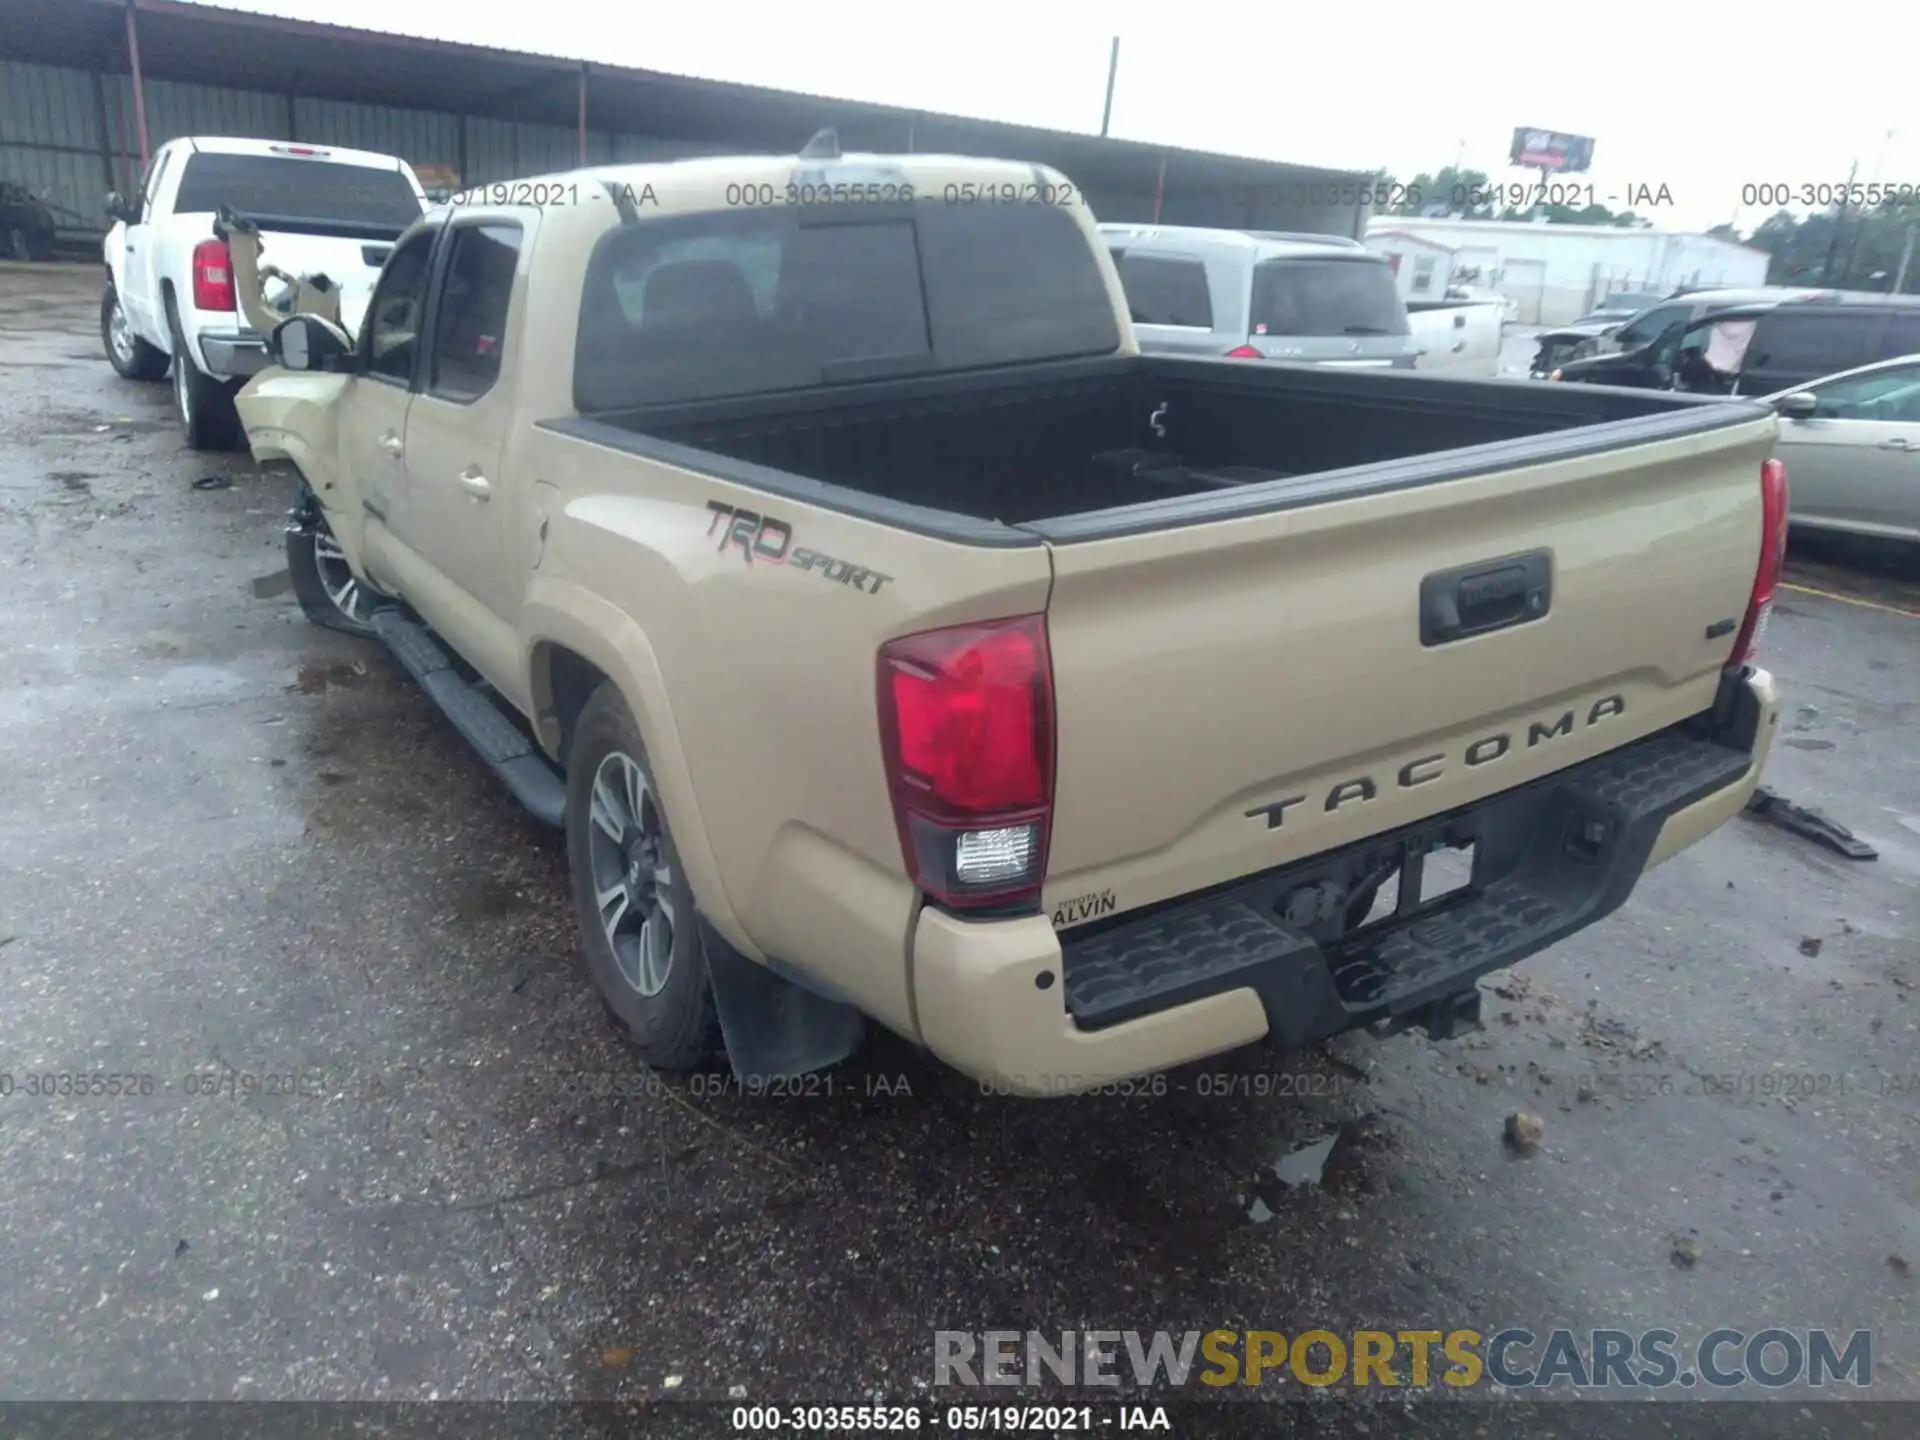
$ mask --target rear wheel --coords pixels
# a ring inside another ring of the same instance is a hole
[[[176,407],[188,446],[198,452],[234,449],[242,433],[232,387],[227,383],[205,375],[193,362],[176,316],[170,316],[173,339],[172,366]]]
[[[111,364],[122,378],[144,381],[158,380],[164,375],[170,362],[168,353],[146,342],[132,330],[115,287],[109,282],[103,296],[100,318],[103,344]]]
[[[607,1007],[647,1064],[662,1070],[693,1070],[711,1063],[721,1049],[721,1037],[690,888],[671,837],[636,724],[620,693],[609,683],[596,691],[582,710],[569,748],[565,823],[575,911],[589,973]]]

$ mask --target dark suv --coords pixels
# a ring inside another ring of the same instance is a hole
[[[56,236],[54,217],[48,207],[23,185],[15,182],[0,180],[0,259],[37,260],[49,258],[53,254]]]
[[[1617,353],[1565,362],[1552,377],[1563,381],[1738,395],[1769,394],[1883,359],[1920,352],[1920,297],[1832,291],[1768,303],[1707,307],[1692,316],[1677,309],[1653,335]],[[1652,311],[1634,324],[1654,318]]]

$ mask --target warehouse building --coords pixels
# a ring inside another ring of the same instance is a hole
[[[1079,187],[1102,220],[1314,231],[1357,238],[1365,232],[1359,174],[1217,155],[275,17],[171,0],[0,0],[0,180],[22,184],[49,204],[69,241],[103,233],[106,191],[136,192],[147,156],[167,139],[189,134],[232,135],[396,153],[415,165],[431,192],[608,162],[661,160],[728,152],[793,153],[820,127],[837,127],[844,149],[976,154],[1034,161],[1055,167]]]
[[[1373,218],[1364,237],[1368,247],[1411,266],[1440,251],[1449,254],[1452,274],[1465,274],[1515,301],[1523,324],[1562,325],[1591,310],[1600,298],[1619,289],[1668,291],[1682,286],[1740,288],[1765,285],[1770,257],[1765,252],[1712,236],[1639,228],[1389,216]]]

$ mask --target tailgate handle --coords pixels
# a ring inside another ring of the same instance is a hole
[[[1549,612],[1551,603],[1551,559],[1548,551],[1538,550],[1432,573],[1422,580],[1420,596],[1421,645],[1431,647],[1540,619]]]

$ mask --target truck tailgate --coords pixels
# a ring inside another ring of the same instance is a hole
[[[1051,537],[1055,578],[1048,609],[1058,736],[1054,822],[1044,903],[1062,927],[1210,887],[1462,807],[1643,737],[1710,707],[1751,591],[1761,545],[1760,471],[1777,433],[1772,417],[1752,417],[1714,430],[1636,443],[1628,421],[1618,447],[1463,473],[1464,450],[1446,458],[1463,478],[1345,490],[1345,497],[1314,501],[1324,483],[1239,518],[1095,538]]]

